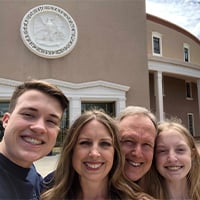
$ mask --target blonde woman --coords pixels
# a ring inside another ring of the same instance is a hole
[[[137,185],[128,181],[123,173],[124,163],[124,159],[121,153],[118,135],[118,129],[114,120],[102,111],[94,110],[92,111],[87,111],[84,113],[74,122],[66,136],[57,168],[52,178],[46,186],[50,188],[42,195],[41,199],[44,200],[66,199],[70,200],[79,199],[106,199],[152,199],[149,196],[141,192]]]

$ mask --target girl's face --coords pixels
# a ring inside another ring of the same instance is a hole
[[[75,170],[80,176],[80,180],[92,181],[92,183],[96,182],[100,182],[103,180],[107,180],[107,177],[113,165],[114,153],[113,141],[106,127],[101,123],[93,119],[92,121],[85,125],[81,131],[75,146],[73,154],[72,159],[73,166]]]
[[[191,150],[187,142],[187,140],[185,136],[181,134],[177,131],[173,129],[168,129],[170,130],[165,130],[159,133],[156,143],[156,149],[155,153],[156,159],[156,165],[157,169],[162,176],[167,180],[165,181],[182,181],[184,178],[186,181],[186,176],[190,170],[192,161],[191,154]]]

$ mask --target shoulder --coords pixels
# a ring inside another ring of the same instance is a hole
[[[47,184],[52,181],[53,178],[54,180],[54,175],[55,171],[53,171],[48,174],[48,175],[44,177],[43,182],[47,183]]]
[[[0,176],[0,199],[32,199],[33,196],[36,200],[37,199],[39,198],[40,190],[39,183],[38,185],[38,189],[35,189],[35,186],[28,181],[22,178],[12,176],[5,171],[5,173],[3,173],[3,169],[1,169]]]
[[[33,164],[30,168],[28,175],[27,173],[26,181],[27,181],[33,186],[34,190],[35,191],[37,195],[39,195],[42,189],[43,178],[37,171],[34,165]]]
[[[48,174],[48,175],[43,178],[42,186],[43,190],[45,190],[50,189],[54,184],[54,180],[55,182],[54,177],[55,171],[52,171],[52,172]]]
[[[43,180],[42,176],[38,173],[34,165],[33,164],[30,168],[27,178],[28,180],[43,181]]]

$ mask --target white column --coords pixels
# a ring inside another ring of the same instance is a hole
[[[124,98],[119,98],[118,100],[117,98],[116,105],[116,116],[118,116],[118,115],[126,106],[125,100],[127,99]]]
[[[158,121],[160,121],[164,120],[163,107],[163,92],[162,77],[162,72],[158,71],[154,73],[154,78],[155,88],[156,104],[156,114]]]
[[[78,97],[73,97],[69,98],[69,123],[70,127],[71,125],[74,121],[75,119],[81,115],[81,99]]]
[[[197,80],[197,87],[198,99],[199,113],[199,117],[200,115],[200,80]]]

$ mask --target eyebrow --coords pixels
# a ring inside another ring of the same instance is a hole
[[[21,111],[26,110],[33,111],[34,112],[38,112],[38,109],[37,109],[33,107],[25,107],[21,109]],[[48,115],[59,120],[61,120],[61,119],[58,115],[54,114],[50,114]]]
[[[111,138],[102,138],[99,140],[106,140],[113,141],[113,139]]]
[[[162,148],[167,146],[165,145],[157,145],[156,143],[156,148]]]
[[[84,139],[89,140],[93,140],[89,137],[85,137],[84,136],[77,138],[80,140]],[[113,139],[109,137],[105,137],[107,138],[100,138],[101,142],[103,140],[107,140],[112,141]]]
[[[136,140],[135,137],[134,137],[130,135],[123,135],[125,136],[121,136],[120,139],[120,140],[127,139],[132,140]]]

